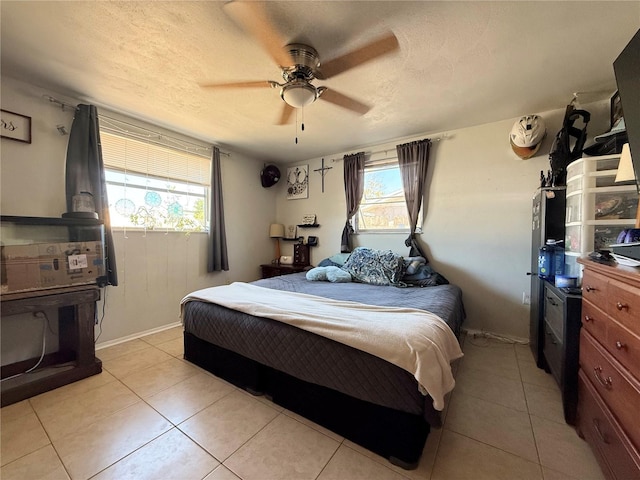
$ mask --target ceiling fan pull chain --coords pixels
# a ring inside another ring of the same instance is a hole
[[[301,110],[302,123],[301,124],[301,131],[304,131],[305,127],[304,126],[304,107],[302,107]]]
[[[298,121],[298,109],[296,108],[295,110],[296,118],[295,133],[296,131],[295,142],[297,145],[298,143],[297,129]]]

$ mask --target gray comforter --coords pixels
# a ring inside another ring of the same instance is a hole
[[[184,305],[183,318],[185,331],[212,344],[233,351],[258,362],[308,382],[325,386],[362,400],[409,413],[423,415],[434,426],[438,424],[439,419],[431,404],[431,399],[420,394],[412,374],[377,357],[334,341],[277,321],[253,316],[205,302],[191,301]],[[350,283],[311,282],[301,273],[255,281],[260,286],[376,305],[412,307],[430,311],[441,317],[457,335],[464,316],[461,290],[452,284],[425,288],[401,288]]]

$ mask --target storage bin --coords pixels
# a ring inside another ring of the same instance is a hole
[[[623,229],[634,226],[638,205],[638,194],[634,185],[617,185],[615,181],[620,155],[607,155],[596,157],[584,157],[569,164],[567,168],[567,190],[565,228],[565,275],[581,277],[581,268],[576,262],[578,257],[596,250],[609,249],[611,244],[615,244],[618,236]]]
[[[104,228],[100,220],[57,218],[2,216],[0,230],[1,255],[0,290],[2,294],[89,284],[106,284],[104,249]]]

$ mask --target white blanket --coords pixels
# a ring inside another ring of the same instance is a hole
[[[455,383],[449,363],[463,355],[455,336],[447,324],[435,314],[418,309],[374,306],[353,302],[341,301],[300,293],[275,290],[244,283],[237,282],[230,285],[209,288],[193,292],[182,299],[181,306],[191,300],[210,302],[255,316],[268,318],[283,322],[350,346],[381,358],[413,374],[419,384],[421,393],[431,395],[435,409],[440,410],[444,409],[444,395],[453,389]]]

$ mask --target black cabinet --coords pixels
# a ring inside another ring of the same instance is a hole
[[[294,247],[294,256],[293,261],[295,266],[306,266],[310,265],[310,256],[309,245],[303,244],[295,244]]]
[[[543,330],[544,334],[543,345],[543,354],[550,371],[561,389],[565,421],[569,424],[574,424],[576,412],[579,350],[579,335],[581,324],[581,295],[570,293],[563,289],[555,287],[552,283],[544,281],[544,305],[543,309],[544,317]]]
[[[532,220],[531,269],[529,273],[531,277],[530,314],[530,346],[535,360],[538,367],[547,369],[543,353],[544,337],[543,319],[544,301],[544,280],[538,276],[538,256],[539,248],[543,246],[548,239],[559,240],[564,240],[565,232],[566,187],[539,188],[533,198],[532,207]]]

